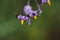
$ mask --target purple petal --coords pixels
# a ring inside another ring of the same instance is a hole
[[[30,21],[30,19],[27,20],[29,26],[31,24]]]
[[[20,21],[22,16],[20,14],[17,18],[18,18]]]
[[[27,15],[32,9],[32,7],[30,5],[26,5],[25,7],[24,5],[24,11]]]
[[[34,16],[31,14],[33,13],[29,14],[30,17]]]
[[[45,4],[47,2],[47,0],[41,0],[37,2],[39,3],[38,4],[42,6],[44,2]]]
[[[25,20],[28,20],[28,17],[25,17]]]
[[[46,3],[48,1],[46,0],[42,0],[42,3]]]

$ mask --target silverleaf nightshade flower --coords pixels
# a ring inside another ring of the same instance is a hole
[[[21,15],[20,15],[16,17],[18,18],[16,19],[20,20],[20,21],[23,26],[25,20],[26,22],[27,20],[29,26],[30,24],[30,20],[27,16]]]
[[[50,0],[41,0],[37,2],[39,3],[37,4],[41,5],[45,3],[48,3],[49,7],[51,4]]]

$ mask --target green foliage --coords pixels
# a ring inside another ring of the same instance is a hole
[[[23,10],[23,8],[27,0],[0,0],[0,40],[51,40],[49,39],[53,40],[56,39],[54,40],[59,39],[60,29],[60,0],[51,0],[52,3],[50,7],[47,3],[42,6],[42,10],[43,12],[40,17],[39,15],[37,20],[33,20],[32,18],[31,23],[31,24],[29,27],[25,21],[25,24],[22,26],[21,26],[19,21],[15,18],[16,11],[19,7],[20,10]],[[34,0],[31,0],[31,4],[33,7],[33,9],[36,9],[37,8],[35,4],[34,5]]]

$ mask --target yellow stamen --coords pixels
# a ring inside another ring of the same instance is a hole
[[[35,21],[37,18],[37,16],[34,16]]]
[[[51,4],[50,0],[48,0],[48,5],[52,5]]]
[[[24,20],[21,20],[21,25],[25,24],[24,23]]]

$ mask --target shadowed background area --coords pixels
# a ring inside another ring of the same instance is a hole
[[[50,7],[47,3],[43,4],[43,6],[41,8],[43,12],[40,16],[39,15],[37,20],[34,20],[32,17],[31,20],[31,24],[32,25],[28,26],[26,21],[23,26],[20,25],[20,21],[16,19],[16,15],[14,14],[16,14],[16,10],[19,9],[19,11],[23,10],[24,5],[26,4],[27,0],[0,0],[0,40],[60,40],[60,34],[59,36],[60,32],[60,0],[51,0],[51,5]],[[31,4],[34,10],[37,8],[37,7],[34,0],[31,0]]]

